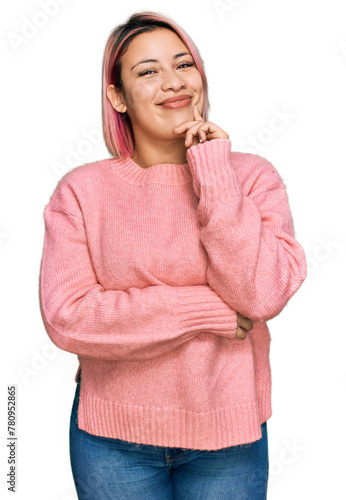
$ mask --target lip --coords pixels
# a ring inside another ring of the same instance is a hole
[[[174,102],[190,99],[193,97],[189,95],[178,95],[180,96],[175,96],[167,99],[158,104],[161,105],[162,105]]]

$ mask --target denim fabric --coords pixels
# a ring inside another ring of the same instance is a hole
[[[77,418],[81,373],[78,378],[70,421],[70,457],[73,476],[79,500],[219,500],[265,500],[267,496],[268,470],[268,446],[266,421],[262,425],[262,438],[254,442],[211,451],[180,448],[172,448],[132,443],[119,439],[107,438],[90,434],[78,428]]]

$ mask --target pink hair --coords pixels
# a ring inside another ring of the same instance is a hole
[[[112,106],[107,96],[106,92],[109,85],[112,84],[119,88],[119,84],[114,81],[116,76],[122,84],[120,75],[115,75],[117,68],[119,73],[121,66],[119,62],[120,57],[125,51],[128,44],[131,43],[128,39],[144,32],[162,28],[167,28],[175,31],[188,48],[193,58],[202,79],[204,95],[204,104],[202,114],[203,119],[207,121],[208,111],[210,107],[208,97],[208,85],[201,56],[196,46],[192,40],[183,29],[172,20],[166,16],[153,12],[148,11],[133,14],[125,24],[120,25],[113,29],[107,41],[104,53],[103,64],[102,97],[102,120],[104,137],[107,148],[111,155],[118,157],[133,155],[134,149],[134,138],[130,120],[127,113],[119,113]]]

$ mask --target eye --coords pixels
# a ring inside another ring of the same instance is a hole
[[[182,66],[190,67],[195,65],[193,64],[195,63],[187,62],[185,63],[181,63],[178,67],[180,68]]]
[[[138,74],[140,76],[147,75],[145,74],[150,74],[150,72],[154,72],[154,70],[148,70],[150,69],[146,70]]]
[[[178,68],[185,67],[190,67],[195,65],[195,63],[193,62],[184,62],[179,65]],[[153,70],[148,69],[140,73],[138,73],[138,76],[142,76],[151,74],[156,72]]]

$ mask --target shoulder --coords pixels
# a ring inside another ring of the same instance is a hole
[[[111,170],[110,165],[111,159],[105,159],[78,166],[70,170],[61,177],[49,199],[45,209],[69,211],[73,214],[75,210],[78,214],[80,207],[80,202],[85,198],[89,196],[93,193],[97,192],[97,188],[109,180]]]
[[[68,171],[59,181],[58,185],[68,184],[77,186],[89,182],[93,182],[105,176],[109,175],[109,167],[111,159],[107,157],[107,159],[100,160],[78,166]]]
[[[251,194],[255,195],[268,190],[284,188],[286,187],[281,176],[271,162],[262,156],[251,153],[233,152],[232,150],[231,155],[231,163],[232,167],[235,172],[244,192],[248,195]]]

